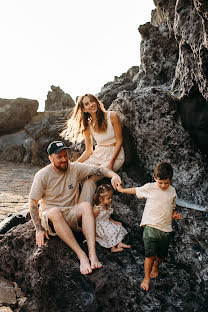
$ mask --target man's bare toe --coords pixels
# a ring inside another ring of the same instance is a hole
[[[140,286],[141,288],[142,289],[146,291],[148,291],[149,290],[150,280],[148,280],[144,279],[141,284]]]
[[[91,265],[91,269],[99,269],[103,266],[102,262],[99,261],[97,257],[91,257],[90,259]]]
[[[80,259],[80,270],[81,274],[86,275],[92,273],[92,271],[88,258],[82,258],[84,259]]]

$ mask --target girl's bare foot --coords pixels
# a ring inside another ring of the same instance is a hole
[[[121,248],[118,248],[114,246],[114,247],[111,248],[111,252],[121,252],[125,249]]]
[[[85,275],[91,273],[92,273],[92,271],[89,261],[88,257],[86,255],[81,258],[80,259],[80,270],[81,274]]]
[[[91,268],[92,269],[98,269],[102,267],[102,264],[98,259],[96,255],[92,255],[94,256],[90,256]]]
[[[143,290],[148,291],[149,289],[150,282],[150,278],[146,279],[148,278],[144,278],[140,286]]]
[[[150,276],[151,278],[155,278],[159,275],[159,271],[158,266],[154,264],[151,271]]]
[[[118,242],[117,248],[125,248],[130,249],[131,247],[131,245],[127,245],[121,242],[119,244]]]

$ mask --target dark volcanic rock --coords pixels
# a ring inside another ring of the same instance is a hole
[[[105,249],[97,245],[97,252],[100,259],[104,264],[103,268],[83,277],[79,272],[79,265],[78,260],[72,250],[58,238],[51,238],[43,248],[36,248],[34,238],[35,232],[31,221],[10,230],[0,241],[0,263],[1,271],[7,279],[16,281],[26,295],[28,299],[22,306],[21,311],[28,312],[33,311],[54,312],[79,311],[100,311],[104,312],[117,311],[135,312],[139,310],[143,312],[152,311],[190,311],[205,312],[207,308],[208,283],[207,272],[208,257],[207,232],[208,218],[207,213],[183,209],[182,214],[184,219],[174,224],[175,233],[167,261],[161,265],[160,276],[152,281],[149,293],[144,293],[139,286],[143,277],[143,263],[144,259],[142,237],[142,230],[137,227],[135,220],[139,221],[144,203],[140,202],[133,196],[121,194],[125,196],[116,197],[117,206],[116,211],[120,212],[114,216],[118,221],[122,214],[122,220],[129,233],[125,241],[132,244],[132,249],[116,254],[111,253],[109,249]],[[76,236],[83,249],[86,251],[86,244],[81,243],[84,239],[81,233],[77,233]],[[125,210],[132,211],[126,224]]]

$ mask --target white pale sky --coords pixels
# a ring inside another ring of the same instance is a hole
[[[51,85],[59,86],[65,92],[70,94],[74,100],[77,96],[88,92],[95,94],[99,92],[102,86],[128,70],[132,66],[140,64],[140,35],[138,31],[139,25],[149,22],[151,17],[151,10],[155,8],[153,0],[29,0],[6,0],[0,2],[0,40],[1,44],[0,55],[0,98],[14,98],[21,97],[39,100],[39,110],[43,111],[47,95]]]

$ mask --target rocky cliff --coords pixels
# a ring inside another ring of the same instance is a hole
[[[207,142],[208,132],[208,95],[207,91],[208,75],[208,5],[206,0],[155,0],[156,9],[152,14],[152,22],[138,27],[142,38],[141,47],[141,65],[132,67],[128,72],[103,86],[99,95],[106,107],[117,111],[123,124],[124,146],[127,159],[120,173],[125,187],[139,185],[151,180],[153,167],[158,161],[165,160],[172,162],[174,170],[173,184],[176,188],[178,195],[178,210],[182,213],[183,220],[174,223],[174,236],[168,259],[161,267],[161,275],[151,283],[151,289],[147,295],[138,288],[143,276],[143,262],[144,256],[142,240],[142,231],[139,226],[144,203],[129,195],[114,195],[115,218],[123,222],[129,233],[125,242],[132,244],[132,249],[116,255],[98,246],[98,255],[104,263],[103,268],[86,277],[80,276],[76,257],[72,251],[57,238],[51,238],[44,248],[39,249],[34,246],[34,231],[31,222],[18,226],[4,235],[0,242],[0,266],[5,277],[17,282],[29,299],[23,304],[21,311],[43,311],[50,312],[75,311],[152,311],[157,312],[191,311],[204,312],[208,310],[208,258],[207,231],[208,219],[207,190],[208,186],[207,165],[208,146]],[[40,162],[45,163],[47,157],[44,149],[50,141],[58,138],[58,133],[64,123],[67,113],[63,110],[59,112],[45,112],[34,116],[21,131],[2,135],[0,139],[0,158],[4,150],[2,140],[9,142],[13,135],[25,135],[21,142],[24,149],[18,160],[36,163]],[[81,151],[80,146],[71,146],[71,152]],[[78,235],[79,242],[85,248],[82,235]]]

